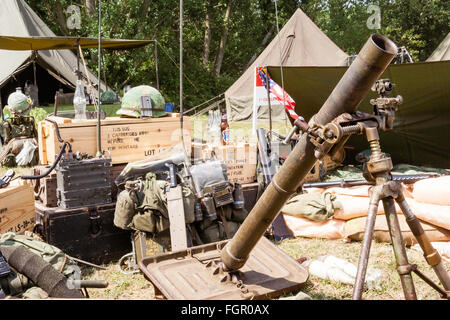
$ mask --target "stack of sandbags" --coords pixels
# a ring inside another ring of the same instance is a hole
[[[369,195],[369,185],[345,188],[335,187],[326,189],[316,188],[307,189],[308,194],[320,194],[331,193],[334,197],[334,214],[324,221],[316,221],[304,216],[302,212],[292,212],[289,208],[289,203],[281,210],[287,225],[296,236],[332,239],[361,240],[364,234],[370,200]],[[403,193],[412,211],[419,219],[430,241],[450,241],[450,176],[426,179],[407,186],[403,185]],[[375,227],[374,238],[383,242],[390,242],[389,232],[382,202],[380,202],[378,209]],[[396,210],[405,243],[409,246],[417,242],[412,234],[399,207],[395,204]]]
[[[345,221],[339,220],[333,218],[334,212],[340,209],[340,204],[336,202],[336,196],[327,192],[318,192],[296,195],[288,201],[281,211],[287,226],[296,237],[316,238],[335,239],[341,239],[343,236]]]

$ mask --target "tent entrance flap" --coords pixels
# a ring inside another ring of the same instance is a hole
[[[78,78],[76,73],[78,61],[76,55],[70,49],[76,49],[78,38],[83,48],[98,47],[98,40],[90,38],[66,37],[57,37],[24,0],[1,0],[0,5],[0,54],[0,87],[21,70],[29,61],[33,51],[36,50],[36,62],[45,69],[50,70],[61,79],[67,80],[64,85],[68,83],[75,87]],[[103,48],[109,46],[110,49],[125,49],[136,48],[153,42],[153,40],[138,40],[102,39]],[[91,71],[81,69],[84,78],[88,79],[98,87],[97,78]],[[37,77],[37,84],[41,91],[46,84]],[[106,91],[106,85],[101,81],[100,86],[101,90]],[[93,94],[97,93],[95,88]]]
[[[64,93],[68,93],[73,92],[73,88],[68,82],[63,79],[58,79],[58,74],[51,72],[43,67],[38,63],[36,63],[36,74],[38,81],[38,94],[39,104],[42,106],[49,105],[53,105],[56,91],[63,89]],[[6,82],[0,90],[1,98],[4,107],[7,103],[8,96],[15,91],[16,87],[21,87],[23,91],[26,82],[33,83],[33,78],[34,74],[32,61],[27,66],[17,73]]]

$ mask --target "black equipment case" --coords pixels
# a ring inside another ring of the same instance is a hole
[[[58,207],[69,209],[93,205],[107,204],[112,202],[111,191],[111,158],[102,159],[70,160],[63,159],[59,162],[56,168]]]
[[[90,262],[100,264],[105,264],[114,261],[119,260],[123,255],[132,251],[130,239],[130,231],[123,230],[114,226],[113,222],[115,209],[115,203],[77,208],[73,209],[49,208],[36,201],[35,203],[36,213],[36,225],[35,232],[41,235],[44,240],[50,244],[57,247],[70,256]]]

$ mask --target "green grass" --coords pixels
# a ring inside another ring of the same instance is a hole
[[[90,297],[98,299],[154,299],[154,289],[151,283],[145,279],[142,274],[126,275],[119,272],[116,264],[107,265],[108,270],[92,270],[84,279],[108,280],[109,284],[108,289],[89,289]],[[294,259],[305,257],[311,260],[322,255],[333,255],[357,265],[361,246],[361,242],[355,242],[347,243],[341,240],[310,239],[304,238],[287,239],[275,244]],[[373,242],[369,262],[369,269],[375,268],[381,271],[383,277],[379,288],[364,291],[363,299],[372,300],[403,300],[404,298],[399,276],[396,270],[396,266],[392,248],[390,244],[386,243]],[[353,285],[324,280],[311,274],[302,291],[309,295],[315,300],[347,300],[352,298]],[[435,283],[439,283],[436,275],[424,260],[421,252],[407,248],[409,262],[418,265],[420,271],[432,279]],[[419,300],[440,300],[440,295],[415,275],[413,275],[417,295]],[[446,263],[446,267],[450,272],[450,264]]]
[[[91,299],[119,300],[147,300],[154,299],[154,289],[151,283],[145,279],[142,273],[136,274],[125,275],[120,272],[117,264],[110,264],[105,266],[107,270],[102,270],[91,268],[85,268],[84,272],[85,274],[83,278],[84,279],[106,280],[109,284],[107,288],[103,289],[89,289],[89,295]]]
[[[399,276],[396,270],[396,264],[392,247],[389,243],[382,243],[374,241],[372,244],[368,267],[381,271],[383,277],[379,288],[364,291],[363,299],[374,300],[400,300],[404,299],[403,291],[401,285]],[[277,244],[279,247],[295,259],[302,257],[313,259],[323,255],[332,255],[347,260],[357,266],[361,247],[361,242],[356,242],[346,243],[341,240],[333,240],[315,239],[297,238],[283,241]],[[352,298],[353,285],[345,284],[338,282],[328,281],[311,275],[303,291],[309,295],[314,299],[323,300],[339,300]],[[435,282],[439,284],[438,279],[434,272],[424,259],[422,253],[412,249],[406,248],[407,254],[410,263],[418,265],[419,270]],[[417,296],[419,300],[433,300],[440,299],[440,295],[428,285],[414,274],[413,278],[416,290]],[[450,272],[450,263],[445,265]]]
[[[117,110],[120,109],[121,104],[114,104],[112,105],[102,105],[101,108],[105,112],[107,117],[110,117],[117,116],[116,113]],[[73,105],[61,105],[63,106],[58,106],[58,112],[61,111],[73,111],[74,109]],[[40,107],[45,110],[48,114],[53,113],[55,107],[51,106],[47,106],[49,107]],[[86,109],[90,111],[94,111],[95,110],[94,106],[87,106]]]

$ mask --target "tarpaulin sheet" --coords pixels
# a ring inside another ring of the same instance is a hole
[[[64,37],[28,37],[6,36],[0,35],[0,49],[5,50],[48,50],[77,49],[78,45],[83,49],[94,48],[98,48],[98,39],[94,38]],[[124,49],[129,49],[141,47],[147,45],[153,41],[151,40],[139,40],[117,39],[101,39],[101,45],[102,49],[113,49],[117,50]]]
[[[450,61],[439,61],[407,64],[390,65],[380,78],[390,78],[395,85],[391,96],[401,95],[404,101],[397,111],[394,130],[380,133],[382,150],[391,155],[394,164],[405,163],[446,169],[450,168]],[[283,67],[285,89],[296,102],[296,112],[307,120],[319,110],[343,75],[348,67]],[[369,148],[367,141],[363,136],[353,136],[347,144],[356,148],[351,152],[347,149],[347,158],[353,161],[356,153]],[[357,110],[372,113],[374,108],[369,104],[370,99],[379,96],[374,92],[370,91]],[[281,81],[280,67],[268,67],[269,74],[276,81]]]

